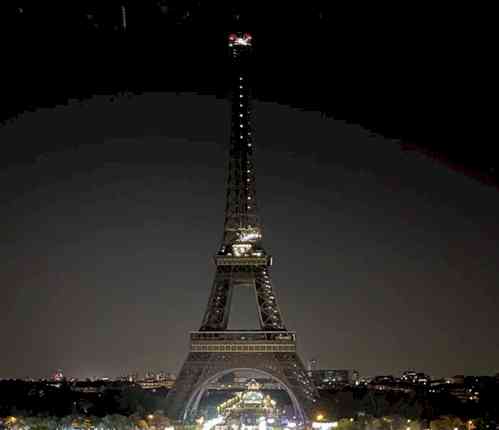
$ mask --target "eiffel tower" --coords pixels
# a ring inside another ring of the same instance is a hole
[[[273,260],[262,246],[262,227],[258,216],[255,183],[255,172],[250,117],[249,60],[251,55],[252,39],[250,33],[233,33],[228,36],[233,70],[231,74],[232,103],[231,114],[231,134],[223,240],[218,252],[215,256],[216,274],[200,329],[190,333],[190,351],[178,376],[175,387],[168,395],[169,417],[186,422],[194,419],[202,396],[209,384],[225,374],[240,370],[252,370],[275,379],[286,389],[293,405],[295,416],[303,423],[307,421],[317,397],[317,392],[296,352],[296,334],[285,327],[272,285],[269,270]],[[228,330],[231,302],[234,289],[251,288],[255,291],[260,327],[255,330]]]

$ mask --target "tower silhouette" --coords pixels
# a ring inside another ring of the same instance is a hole
[[[248,33],[234,33],[229,35],[229,45],[232,61],[231,86],[232,94],[231,117],[231,131],[223,240],[215,258],[216,272],[206,310],[199,331],[190,332],[190,352],[178,376],[175,387],[169,394],[169,416],[184,421],[194,418],[202,396],[209,384],[223,375],[237,370],[250,369],[273,378],[280,382],[289,394],[297,419],[306,422],[317,396],[317,392],[306,371],[296,351],[296,334],[285,327],[270,278],[269,269],[273,261],[262,245],[262,228],[258,214],[257,207],[250,98],[250,62],[252,51],[252,36]],[[252,288],[255,292],[260,328],[253,330],[228,330],[232,295],[238,288]]]

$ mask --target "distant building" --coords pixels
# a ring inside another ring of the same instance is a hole
[[[442,380],[437,380],[431,381],[429,392],[432,393],[448,393],[455,397],[463,403],[476,403],[480,401],[480,396],[482,391],[489,391],[495,389],[497,383],[494,377],[488,376],[470,376],[456,375],[456,376]]]
[[[368,385],[369,388],[380,391],[394,391],[403,392],[407,393],[414,392],[414,388],[410,384],[406,382],[402,382],[400,379],[396,378],[391,375],[382,375],[372,378]]]
[[[105,390],[105,386],[101,384],[101,385],[94,383],[96,382],[88,381],[90,382],[84,381],[80,381],[75,383],[71,385],[71,390],[75,392],[88,393],[95,393],[102,392]]]
[[[464,375],[455,375],[455,376],[448,378],[446,378],[446,382],[450,384],[464,384],[464,379],[465,379]]]
[[[138,380],[137,382],[142,388],[147,390],[164,389],[170,389],[174,387],[176,379],[175,375],[162,372],[155,373],[151,372],[147,372],[145,376],[142,380]]]
[[[430,376],[422,372],[417,372],[413,370],[409,370],[402,373],[401,380],[403,382],[409,383],[415,385],[427,385],[429,384],[431,380]]]
[[[317,368],[317,363],[318,365],[317,359],[313,358],[314,359],[310,359],[307,364],[307,372],[310,378],[311,376],[312,378],[312,374]]]
[[[128,374],[126,378],[127,381],[132,383],[137,382],[139,378],[138,373],[139,372],[134,372],[129,374]]]
[[[313,370],[309,373],[315,385],[319,388],[325,388],[336,385],[341,384],[351,384],[359,380],[359,372],[355,370],[345,369],[320,369],[316,370]]]
[[[458,384],[449,386],[447,391],[452,395],[458,399],[463,403],[472,402],[479,402],[479,392],[467,387],[463,385],[456,385]]]

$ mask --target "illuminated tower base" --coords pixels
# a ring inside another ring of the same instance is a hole
[[[182,421],[191,421],[196,418],[196,414],[202,397],[208,387],[215,381],[225,374],[243,370],[250,370],[275,380],[280,383],[287,392],[291,400],[297,419],[302,422],[306,421],[313,407],[316,397],[315,388],[308,377],[301,361],[296,352],[295,333],[287,331],[279,332],[253,331],[231,331],[215,332],[199,331],[191,333],[191,345],[190,352],[182,368],[171,396],[172,401],[169,408],[169,416]]]

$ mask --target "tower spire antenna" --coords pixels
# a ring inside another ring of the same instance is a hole
[[[223,244],[221,254],[235,252],[240,255],[245,248],[247,253],[259,247],[259,243],[262,236],[262,229],[259,218],[257,205],[253,138],[251,123],[251,104],[250,65],[252,45],[252,37],[250,33],[230,33],[229,38],[229,45],[233,69],[231,75],[231,132],[226,193],[226,201]],[[251,246],[239,246],[238,245],[251,244]]]

